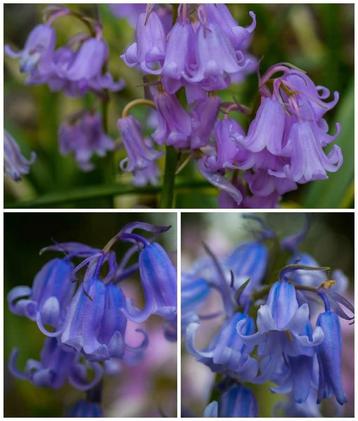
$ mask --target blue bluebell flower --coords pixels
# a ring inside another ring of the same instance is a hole
[[[29,359],[26,364],[24,372],[19,371],[16,366],[18,352],[17,348],[13,350],[10,358],[9,367],[12,374],[18,378],[29,381],[36,386],[43,387],[48,387],[57,389],[63,386],[67,381],[80,390],[86,390],[90,389],[99,382],[102,377],[103,369],[98,363],[85,361],[83,364],[80,360],[80,355],[73,350],[64,348],[56,338],[47,338],[42,349],[40,361]],[[92,369],[94,373],[92,380],[88,380],[87,375],[88,367]]]
[[[156,242],[150,243],[145,240],[144,246],[140,252],[139,257],[139,268],[141,281],[144,291],[145,301],[143,310],[137,309],[134,305],[130,304],[128,308],[128,316],[139,323],[145,320],[152,314],[156,314],[168,320],[176,319],[177,296],[176,285],[176,271],[165,250]],[[143,241],[143,237],[137,236],[137,241]],[[127,238],[131,237],[135,239],[134,234],[129,234]]]
[[[271,288],[267,299],[266,304],[260,306],[257,316],[257,332],[252,335],[245,335],[240,332],[244,326],[242,322],[238,322],[238,332],[244,343],[258,346],[258,354],[260,357],[260,369],[261,373],[256,380],[258,382],[270,380],[280,368],[284,359],[301,355],[312,356],[316,347],[323,341],[323,333],[321,327],[316,327],[310,336],[307,332],[307,324],[309,324],[309,308],[307,302],[299,306],[294,286],[286,281],[277,281]]]
[[[211,341],[207,348],[203,350],[198,350],[195,345],[195,333],[201,324],[194,322],[189,324],[186,330],[186,340],[187,350],[200,362],[208,366],[214,372],[224,373],[231,376],[238,376],[241,380],[252,381],[256,376],[258,369],[257,361],[249,355],[255,346],[245,344],[237,332],[236,328],[238,323],[241,322],[242,334],[249,335],[254,332],[254,322],[252,318],[242,313],[236,313],[231,318],[226,321]]]
[[[219,401],[213,401],[207,406],[204,412],[205,417],[258,417],[258,405],[255,397],[250,390],[240,384],[235,384],[230,387],[220,396]]]
[[[8,295],[8,302],[11,311],[16,314],[25,316],[36,322],[40,330],[47,336],[57,336],[62,332],[64,325],[67,312],[74,290],[74,285],[72,281],[72,275],[73,265],[66,259],[60,259],[56,258],[45,264],[35,277],[32,288],[25,286],[19,286],[12,289]],[[53,330],[49,330],[48,326]]]
[[[92,360],[102,360],[109,359],[113,357],[125,359],[126,351],[135,351],[141,353],[148,343],[147,335],[142,331],[144,339],[138,348],[133,348],[126,344],[125,339],[125,334],[127,323],[127,319],[125,315],[126,300],[120,288],[112,284],[106,284],[101,280],[95,277],[92,277],[82,283],[72,300],[69,308],[65,327],[60,339],[62,343],[78,351],[82,351],[86,356]]]
[[[182,330],[184,331],[189,323],[193,321],[198,321],[198,317],[197,312],[198,310],[210,293],[211,289],[209,283],[205,279],[192,277],[190,274],[183,274],[182,278],[181,287],[181,316]]]
[[[103,417],[103,412],[101,407],[99,403],[97,402],[91,402],[87,400],[81,400],[77,401],[74,406],[70,409],[68,416],[71,417]]]
[[[337,315],[333,311],[327,310],[320,314],[317,321],[317,325],[321,328],[324,334],[324,338],[321,344],[319,345],[317,354],[319,366],[319,371],[318,404],[322,400],[330,397],[335,396],[338,403],[342,405],[347,401],[342,384],[342,360],[342,340],[339,320]]]

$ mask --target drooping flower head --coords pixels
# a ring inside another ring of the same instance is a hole
[[[80,168],[84,171],[90,171],[95,167],[91,161],[92,156],[96,154],[101,157],[105,156],[107,152],[113,150],[115,146],[114,141],[104,132],[100,115],[96,113],[85,112],[78,116],[74,116],[73,121],[63,123],[59,129],[59,144],[61,154],[66,155],[70,153],[73,153]]]
[[[18,145],[12,136],[5,130],[4,133],[4,171],[6,175],[10,177],[15,181],[21,180],[22,176],[29,173],[30,167],[34,162],[36,158],[36,155],[33,151],[31,154],[30,159],[26,159],[22,154],[20,149]]]
[[[140,123],[132,116],[128,116],[119,119],[117,123],[121,136],[122,141],[128,155],[125,159],[121,161],[120,166],[123,171],[129,172],[133,172],[134,182],[135,185],[156,184],[158,175],[158,169],[155,162],[161,155],[161,152],[155,150],[152,145],[150,139],[144,139],[141,133]]]

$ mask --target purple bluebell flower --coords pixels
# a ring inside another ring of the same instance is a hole
[[[165,144],[167,145],[171,145],[177,148],[185,148],[190,146],[190,137],[192,133],[192,123],[190,115],[183,109],[175,95],[171,95],[162,90],[153,90],[153,97],[157,110],[158,125],[152,136],[157,143],[161,145]]]
[[[164,61],[166,48],[166,36],[164,28],[158,14],[154,11],[149,12],[140,14],[137,20],[136,31],[136,42],[129,46],[121,57],[128,67],[139,67],[144,73],[160,75]]]
[[[112,357],[125,359],[125,353],[129,351],[140,352],[147,346],[147,336],[141,331],[144,335],[144,339],[141,345],[134,349],[125,343],[125,336],[127,321],[124,311],[126,304],[126,300],[120,288],[112,284],[106,284],[101,280],[93,276],[82,283],[71,302],[66,320],[66,324],[61,337],[61,342],[77,351],[82,351],[86,356],[92,360],[102,360],[112,358]]]
[[[72,280],[72,274],[73,266],[68,260],[56,258],[45,264],[35,277],[32,288],[25,286],[19,286],[12,289],[8,295],[8,302],[11,311],[16,314],[25,316],[36,322],[40,330],[47,336],[58,336],[63,330],[69,304],[73,293],[74,287]],[[46,326],[50,326],[53,330],[50,331]]]
[[[5,175],[9,176],[15,181],[20,181],[23,175],[28,174],[30,170],[30,167],[34,162],[36,158],[36,155],[33,151],[31,154],[30,159],[26,159],[22,154],[20,149],[14,138],[5,130],[4,133],[4,169]]]
[[[61,154],[66,155],[70,153],[73,153],[78,164],[83,171],[91,171],[94,167],[90,160],[94,154],[102,157],[106,155],[107,151],[113,150],[115,146],[114,141],[104,133],[101,121],[100,115],[86,112],[73,123],[64,123],[60,126],[59,133],[59,144]]]
[[[244,161],[248,159],[250,152],[243,151],[243,149],[239,143],[239,139],[244,136],[244,132],[242,128],[236,120],[226,117],[222,120],[216,120],[215,127],[216,153],[207,159],[207,165],[214,170],[226,169],[232,169],[237,167],[236,160]]]
[[[317,325],[321,328],[324,334],[324,338],[321,344],[319,345],[317,354],[319,365],[319,372],[318,403],[323,399],[335,396],[338,403],[342,405],[347,401],[343,388],[342,381],[342,364],[341,360],[342,356],[342,342],[339,319],[335,313],[327,310],[320,314],[317,321]]]
[[[218,25],[220,28],[227,36],[235,49],[236,50],[243,50],[247,48],[252,36],[253,31],[255,30],[256,24],[256,18],[255,14],[251,10],[249,14],[252,20],[251,24],[247,27],[240,27],[225,4],[206,4],[202,6],[204,10],[208,20],[209,21]]]
[[[224,373],[231,376],[238,376],[241,380],[252,381],[255,377],[258,370],[257,361],[249,355],[253,348],[253,346],[245,344],[237,333],[236,327],[239,322],[246,335],[252,334],[255,328],[253,319],[246,315],[241,313],[236,313],[224,323],[217,335],[213,338],[207,348],[203,350],[198,350],[195,345],[195,335],[200,323],[194,322],[188,325],[185,336],[187,349],[198,361],[208,366],[214,372]]]
[[[209,142],[210,136],[213,130],[215,124],[221,101],[219,97],[215,96],[206,96],[208,97],[196,101],[192,106],[191,112],[192,120],[192,131],[190,145],[191,150],[196,149],[206,146]]]
[[[205,417],[258,417],[258,405],[255,397],[251,391],[240,384],[234,384],[222,393],[218,401],[211,402],[206,408],[204,412]]]
[[[56,40],[56,35],[54,30],[49,24],[39,24],[30,33],[27,39],[23,50],[17,52],[7,45],[5,47],[5,53],[10,57],[19,59],[20,71],[28,75],[28,82],[31,82],[32,77],[40,73],[41,75],[41,68],[42,64],[50,60],[55,48]]]
[[[141,133],[140,124],[133,116],[127,116],[129,117],[120,118],[117,123],[123,144],[127,152],[128,157],[121,161],[120,166],[123,171],[132,172],[134,177],[134,185],[144,185],[148,183],[156,184],[158,174],[158,170],[154,160],[158,159],[161,155],[161,152],[155,150],[150,143],[149,139],[144,139]]]
[[[128,21],[131,26],[135,28],[136,26],[139,15],[146,12],[147,5],[143,3],[129,4],[121,3],[119,4],[109,4],[108,6],[114,15],[119,18],[124,18]]]
[[[258,162],[256,157],[253,168],[267,170],[267,174],[276,178],[279,183],[286,179],[294,183],[306,183],[313,180],[327,179],[327,173],[337,171],[341,166],[343,162],[341,149],[337,145],[333,146],[327,154],[324,148],[335,140],[339,132],[338,123],[336,134],[328,135],[328,124],[323,118],[324,114],[338,102],[338,94],[334,93],[334,99],[330,102],[325,102],[329,95],[328,89],[320,86],[316,87],[310,78],[300,70],[290,68],[285,65],[276,65],[271,67],[263,77],[260,84],[261,102],[255,118],[251,123],[246,137],[241,140],[241,144],[250,151],[256,153],[265,151],[270,153],[274,158],[270,166],[266,164],[262,168],[262,162]],[[274,79],[270,78],[278,71],[284,74]],[[268,81],[272,81],[272,89],[265,85]],[[271,121],[275,121],[274,126]]]
[[[61,387],[68,381],[74,386],[80,390],[87,390],[91,388],[99,382],[104,371],[98,363],[90,363],[86,362],[85,365],[80,362],[80,355],[72,350],[63,348],[56,338],[47,338],[41,352],[41,361],[28,359],[24,372],[19,371],[16,366],[18,352],[17,348],[13,350],[10,359],[9,367],[13,375],[18,378],[29,381],[36,386],[53,388],[57,389]],[[87,368],[93,368],[94,373],[94,377],[88,381],[87,376]]]
[[[81,400],[77,401],[74,406],[70,409],[68,416],[73,417],[103,417],[103,412],[99,402],[93,402],[86,400]]]

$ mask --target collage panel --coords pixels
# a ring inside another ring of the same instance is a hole
[[[194,4],[21,4],[5,4],[4,13],[5,66],[4,70],[5,182],[5,206],[9,208],[130,208],[135,207],[193,209],[230,208],[354,208],[354,4],[216,4],[212,3]]]
[[[181,298],[182,344],[181,417],[354,417],[354,409],[354,217],[352,213],[225,213],[182,213]]]
[[[10,417],[177,417],[177,348],[176,339],[177,317],[177,213],[29,213],[9,213],[5,214],[4,339],[4,416]]]

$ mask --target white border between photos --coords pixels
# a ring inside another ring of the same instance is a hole
[[[127,213],[177,213],[177,257],[178,279],[178,291],[180,291],[181,252],[181,213],[258,213],[262,212],[269,213],[354,213],[354,246],[354,280],[357,275],[358,249],[357,245],[358,233],[358,224],[357,205],[352,209],[247,209],[243,210],[217,209],[98,209],[4,209],[4,186],[1,182],[0,192],[1,196],[0,200],[2,215],[0,223],[0,231],[2,235],[0,267],[1,273],[0,300],[0,308],[3,309],[6,304],[4,298],[4,213],[11,213]],[[314,4],[327,3],[355,4],[354,19],[356,29],[357,15],[357,0],[343,1],[328,1],[318,0],[305,2],[297,0],[278,0],[271,2],[257,0],[245,1],[234,1],[230,0],[224,3],[236,3],[253,4],[258,3],[295,4],[310,3]],[[181,341],[177,341],[177,417],[168,419],[180,419],[181,399]],[[4,360],[4,311],[1,313],[1,327],[0,356],[2,364],[2,376],[6,367]],[[4,98],[4,56],[3,52],[4,40],[4,33],[2,29],[1,34],[1,48],[0,55],[2,65],[0,69],[2,98]],[[4,29],[4,4],[26,4],[31,2],[24,0],[15,2],[7,2],[1,1],[0,21]],[[354,418],[358,418],[357,411],[358,403],[357,380],[357,367],[355,363],[355,404],[354,408],[355,414]],[[354,152],[355,163],[354,188],[356,199],[358,190],[356,164],[358,157],[357,147]],[[0,386],[0,406],[3,417],[4,411],[4,380]],[[2,138],[4,138],[4,100],[1,104],[1,122]],[[180,317],[181,313],[180,302],[180,294],[178,294],[178,337],[180,337]],[[0,170],[3,175],[3,148],[0,148]],[[356,58],[358,41],[357,30],[355,30],[354,39],[355,46],[354,53]],[[41,0],[34,3],[42,4],[58,4],[58,2]],[[78,0],[74,3],[98,3],[98,1],[88,0]],[[358,339],[355,333],[354,342],[355,351],[358,349]],[[358,288],[354,288],[354,300],[357,304]],[[283,418],[279,420],[302,420],[306,418]],[[108,1],[105,3],[128,3],[128,1]],[[355,81],[357,80],[358,71],[356,65],[354,71]],[[354,122],[358,121],[358,112],[356,108]],[[329,418],[333,420],[346,420],[350,418]],[[355,82],[355,98],[357,97],[358,88]],[[254,420],[264,420],[268,418],[248,418]],[[144,3],[140,0],[136,0],[129,3]],[[134,418],[119,418],[128,421],[132,421]],[[173,3],[168,0],[164,0],[160,3]],[[50,420],[55,418],[38,418],[42,420]],[[190,0],[186,3],[197,3],[197,1]],[[154,420],[161,420],[164,418],[150,418]],[[207,0],[208,3],[214,3],[214,0]],[[210,418],[194,418],[208,420]],[[149,418],[135,418],[144,420]],[[23,418],[11,418],[15,420]],[[357,356],[354,363],[358,361]],[[75,420],[77,418],[67,418]]]

